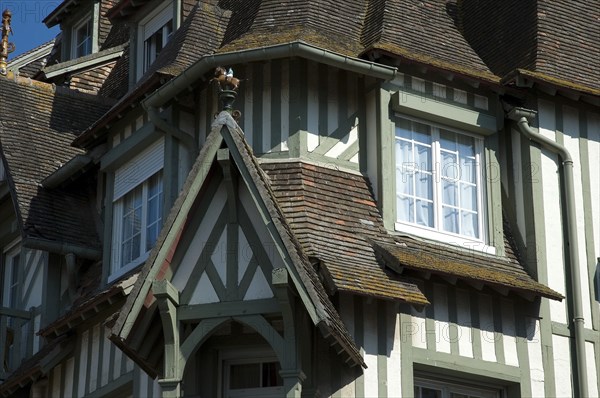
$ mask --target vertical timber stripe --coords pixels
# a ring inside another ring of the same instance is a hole
[[[378,312],[377,303],[373,298],[362,299],[362,305],[361,309],[362,313],[362,324],[360,328],[363,332],[364,360],[368,367],[364,372],[364,397],[378,396],[378,382],[379,378],[378,369],[378,356],[379,350],[378,337]]]
[[[80,343],[79,370],[77,379],[78,381],[78,389],[77,396],[81,396],[85,395],[86,391],[86,387],[88,358],[88,347],[89,331],[87,330],[82,333]]]
[[[407,332],[411,334],[413,330],[412,323],[412,319],[410,313],[410,308],[405,303],[400,309],[400,329],[401,347],[401,370],[400,374],[401,380],[401,389],[403,397],[411,397],[414,393],[414,384],[412,346],[412,340],[411,336],[406,336]]]
[[[251,128],[250,132],[246,130],[246,136],[251,133],[252,137],[252,146],[255,152],[259,154],[263,153],[262,142],[263,109],[263,65],[255,62],[252,66],[252,100],[253,112],[251,116],[252,120],[252,125],[245,128]]]
[[[281,78],[282,76],[281,85],[281,142],[277,150],[283,151],[288,149],[287,141],[291,134],[295,133],[295,131],[290,131],[290,124],[289,120],[290,110],[290,78],[289,74],[290,70],[290,60],[282,60],[281,65]]]
[[[276,109],[272,109],[271,105],[272,103],[271,99],[273,95],[272,84],[272,63],[267,62],[262,69],[263,84],[262,103],[262,115],[261,117],[262,125],[260,133],[261,137],[260,144],[261,147],[259,153],[267,153],[271,151],[271,135],[276,133],[272,129],[272,116],[273,112],[278,113]]]
[[[401,380],[402,366],[402,351],[401,346],[402,342],[401,331],[401,326],[399,308],[399,304],[395,302],[387,304],[387,349],[389,353],[386,372],[387,379],[388,395],[390,397],[396,397],[400,395],[402,386]]]
[[[471,333],[473,344],[473,357],[476,359],[483,359],[482,351],[481,334],[480,332],[481,328],[480,316],[479,315],[480,312],[478,302],[479,304],[479,294],[475,292],[471,292],[470,297],[470,307],[472,328]]]

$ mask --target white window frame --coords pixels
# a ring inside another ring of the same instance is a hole
[[[251,398],[273,398],[282,396],[284,389],[283,385],[275,387],[267,387],[247,389],[241,389],[232,391],[228,390],[230,373],[230,366],[240,364],[259,364],[271,362],[275,362],[279,363],[279,361],[274,353],[265,348],[256,348],[254,349],[226,350],[220,352],[219,369],[220,375],[219,380],[221,380],[220,387],[220,393],[217,395],[226,398],[232,397]]]
[[[501,398],[502,390],[500,387],[494,386],[480,386],[474,383],[460,379],[434,379],[436,380],[420,377],[415,377],[414,382],[415,391],[418,387],[439,390],[442,394],[441,398],[451,398],[451,394],[455,393],[484,398]],[[420,397],[416,394],[415,394],[416,398]]]
[[[21,254],[20,238],[7,245],[3,252],[3,264],[2,270],[3,274],[2,297],[2,306],[12,308],[16,308],[17,303],[11,302],[11,289],[13,286],[12,280],[15,269],[12,261],[17,255],[20,256]],[[19,292],[19,286],[18,275],[19,269],[17,271],[17,280],[16,284],[17,296]],[[19,267],[19,264],[15,264],[17,268]]]
[[[71,30],[71,58],[74,59],[81,57],[77,53],[78,46],[77,39],[77,34],[78,30],[89,23],[90,25],[90,34],[89,38],[91,47],[90,48],[90,52],[81,56],[92,54],[94,51],[94,22],[90,13],[83,18],[76,24],[75,24]]]
[[[111,282],[138,266],[148,258],[150,250],[145,250],[148,222],[147,217],[149,181],[155,175],[162,172],[164,164],[164,139],[160,139],[149,146],[138,155],[115,171],[115,178],[113,194],[112,253],[108,282]],[[141,187],[142,193],[140,255],[126,264],[122,264],[122,243],[124,199],[128,194]],[[164,193],[164,174],[161,179],[161,189]],[[161,224],[164,220],[164,206],[161,216]]]
[[[431,153],[431,163],[433,167],[433,180],[434,228],[404,221],[398,219],[396,176],[396,126],[394,130],[393,162],[394,178],[394,200],[395,230],[438,241],[489,254],[496,255],[496,247],[488,245],[487,216],[488,212],[486,192],[485,173],[484,140],[482,136],[423,119],[399,113],[395,113],[396,120],[403,119],[430,126],[432,134]],[[475,140],[476,164],[478,165],[477,184],[479,191],[477,198],[479,238],[470,237],[442,230],[441,197],[441,183],[440,164],[441,166],[439,139],[439,128],[458,134],[474,138]]]
[[[163,29],[163,49],[176,30],[175,22],[173,1],[168,1],[163,7],[159,7],[153,11],[139,22],[138,26],[137,43],[137,65],[136,69],[137,73],[137,79],[140,79],[151,64],[156,60],[156,55],[150,64],[146,64],[146,41],[158,31]],[[169,35],[166,32],[165,26],[170,20],[172,24],[172,29]]]

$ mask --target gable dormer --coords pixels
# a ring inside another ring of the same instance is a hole
[[[101,48],[108,35],[111,25],[105,14],[108,9],[112,8],[115,4],[117,0],[96,0],[83,2],[72,0],[65,0],[46,17],[43,22],[50,28],[60,24],[62,35],[61,47],[60,48],[62,56],[61,62],[75,59],[98,52]]]

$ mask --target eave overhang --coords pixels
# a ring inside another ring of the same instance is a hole
[[[404,268],[430,275],[437,275],[445,279],[453,281],[459,279],[479,289],[487,286],[505,295],[512,291],[530,300],[538,296],[560,301],[564,299],[563,295],[536,281],[525,273],[519,273],[479,266],[468,261],[469,257],[466,253],[463,259],[449,259],[436,253],[423,250],[413,247],[408,247],[403,244],[372,241],[373,248],[387,267],[399,273],[404,273]]]

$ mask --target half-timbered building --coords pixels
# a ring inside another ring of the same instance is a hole
[[[62,29],[57,39],[9,63],[0,77],[0,243],[2,247],[0,311],[0,395],[21,397],[514,397],[597,396],[600,392],[600,94],[599,2],[535,1],[530,2],[366,0],[347,1],[193,0],[64,0],[43,22]]]

